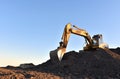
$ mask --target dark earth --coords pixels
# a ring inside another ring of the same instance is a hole
[[[87,51],[81,51],[77,52],[73,51],[67,52],[64,56],[61,62],[54,62],[50,59],[42,64],[36,65],[30,68],[23,68],[11,66],[3,67],[0,68],[0,79],[120,79],[120,48],[118,47],[119,48],[109,49],[113,52],[109,52],[109,53],[102,49]]]

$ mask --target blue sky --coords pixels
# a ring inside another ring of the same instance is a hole
[[[103,34],[103,38],[104,42],[108,43],[110,48],[114,48],[119,47],[120,43],[120,36],[119,32],[120,26],[120,0],[0,0],[0,66],[12,65],[17,66],[21,63],[30,63],[39,64],[48,60],[49,58],[49,51],[56,49],[59,44],[58,44],[61,39],[62,34],[64,27],[67,23],[70,23],[76,25],[81,28],[87,30],[91,36],[95,34]],[[83,49],[84,43],[84,38],[75,35],[71,35],[67,50],[67,51],[74,50],[78,51]]]

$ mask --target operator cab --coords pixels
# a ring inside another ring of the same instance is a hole
[[[94,35],[92,38],[93,42],[93,45],[98,46],[103,43],[102,36],[102,34],[96,34],[98,35]]]

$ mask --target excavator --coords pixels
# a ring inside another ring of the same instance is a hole
[[[72,34],[73,34],[84,37],[85,38],[85,42],[86,44],[84,48],[83,46],[83,51],[95,50],[99,48],[108,48],[108,44],[104,43],[103,44],[102,38],[102,34],[100,34],[94,35],[91,39],[91,37],[87,31],[83,29],[79,28],[76,26],[69,23],[67,25],[66,23],[64,30],[61,40],[61,42],[59,42],[59,44],[58,48],[52,51],[50,51],[50,59],[54,61],[55,60],[57,62],[61,61],[63,57],[66,52],[66,50],[71,33]]]

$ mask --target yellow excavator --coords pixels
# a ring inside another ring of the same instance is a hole
[[[51,60],[58,62],[57,60],[61,61],[63,56],[66,52],[67,45],[71,34],[73,34],[84,37],[85,38],[86,46],[84,47],[83,48],[84,51],[93,50],[95,50],[99,48],[108,48],[108,46],[105,42],[104,44],[102,40],[102,35],[100,34],[94,35],[91,39],[91,37],[87,31],[83,29],[76,27],[78,26],[72,25],[69,23],[65,26],[64,30],[61,40],[62,41],[58,44],[60,44],[58,48],[52,51],[50,51],[50,56]]]

